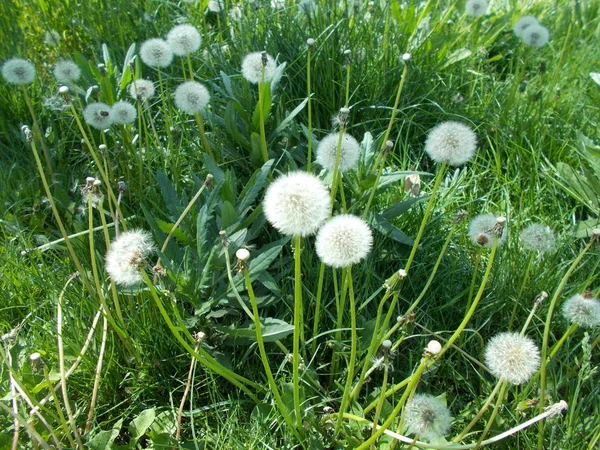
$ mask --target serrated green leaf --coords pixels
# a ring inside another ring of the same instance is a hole
[[[159,185],[168,210],[173,220],[176,220],[179,216],[183,208],[180,200],[175,189],[165,173],[160,171],[156,173],[156,178]]]
[[[261,168],[254,172],[251,178],[246,185],[240,196],[239,202],[237,210],[243,218],[246,214],[247,210],[251,207],[268,180],[268,176],[271,172],[274,160],[268,160]]]

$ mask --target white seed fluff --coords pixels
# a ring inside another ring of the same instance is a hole
[[[262,76],[263,65],[261,52],[254,52],[245,56],[242,62],[242,75],[251,83],[255,84],[261,82]],[[270,82],[274,77],[277,67],[276,63],[272,56],[268,54],[266,55],[267,61],[264,67],[264,82]]]
[[[57,80],[62,83],[68,84],[72,83],[76,81],[80,78],[81,74],[81,70],[78,65],[74,62],[69,60],[64,60],[57,63],[54,68],[54,74]]]
[[[132,82],[129,87],[129,92],[132,98],[137,99],[139,98],[141,101],[145,101],[151,98],[155,95],[155,88],[153,82],[149,80],[143,79],[139,79]]]
[[[4,62],[1,69],[2,75],[8,83],[15,84],[28,84],[32,83],[35,77],[35,67],[28,61],[21,58],[11,58]]]
[[[556,237],[554,231],[549,226],[536,223],[534,223],[525,228],[521,233],[520,238],[521,244],[525,249],[542,253],[548,253],[552,251],[556,248]]]
[[[196,52],[200,47],[202,40],[200,34],[196,28],[188,24],[181,24],[172,28],[167,35],[166,39],[174,54],[178,56],[184,56]]]
[[[124,101],[120,101],[115,103],[111,106],[111,119],[112,123],[124,124],[128,124],[134,122],[137,117],[137,111],[136,107],[129,103]]]
[[[495,215],[491,214],[477,215],[470,223],[468,234],[471,240],[476,244],[482,247],[492,248],[495,236],[492,231],[497,224],[497,219]],[[498,247],[504,243],[507,237],[506,224],[501,234],[498,239]]]
[[[116,284],[124,286],[131,286],[140,283],[143,279],[141,273],[149,256],[151,256],[155,249],[150,233],[144,230],[134,230],[123,232],[117,239],[113,241],[105,257],[106,269],[110,277]]]
[[[525,29],[522,34],[522,39],[525,44],[538,48],[543,46],[547,44],[549,40],[550,36],[549,30],[541,24],[533,24]]]
[[[195,114],[206,108],[210,100],[210,95],[207,89],[201,83],[193,81],[187,81],[178,86],[174,95],[176,106],[185,113],[191,114]]]
[[[170,65],[173,59],[173,51],[167,42],[158,38],[153,38],[142,42],[139,53],[140,57],[145,64],[151,67],[159,67],[164,68]]]
[[[457,166],[462,165],[469,161],[475,154],[477,147],[477,139],[475,133],[468,126],[458,122],[452,121],[447,121],[438,125],[431,130],[428,135],[425,144],[425,150],[430,157],[437,163],[446,162],[452,166]]]
[[[333,133],[324,137],[320,142],[316,151],[316,162],[329,171],[334,171],[336,156],[340,134],[338,133]],[[345,172],[356,167],[360,153],[360,145],[355,138],[345,132],[342,137],[338,170],[341,172]]]
[[[361,218],[351,215],[338,215],[329,220],[322,226],[317,235],[315,245],[318,256],[326,265],[337,268],[346,267],[350,265],[356,264],[366,257],[371,250],[373,242],[373,237],[370,227]]]
[[[513,384],[521,384],[529,380],[537,371],[540,366],[540,352],[534,341],[530,338],[515,332],[504,332],[495,336],[487,343],[484,356],[486,364],[493,375],[500,379],[508,381]]]
[[[45,32],[44,37],[44,44],[51,47],[55,47],[60,43],[61,37],[60,33],[59,33],[55,30],[49,30]]]
[[[484,16],[487,12],[489,6],[487,0],[468,0],[465,9],[465,13],[470,16],[477,17]]]
[[[598,299],[585,297],[582,295],[577,294],[568,299],[563,305],[562,310],[563,316],[570,322],[585,328],[591,328],[600,325],[600,302]]]
[[[263,203],[264,214],[271,225],[283,234],[293,236],[307,236],[315,234],[322,224],[329,217],[331,209],[330,195],[328,190],[318,177],[302,171],[295,171],[282,176],[275,180],[267,189]]]
[[[515,22],[513,27],[513,31],[517,37],[522,38],[524,31],[530,26],[539,24],[538,20],[532,16],[523,16]]]
[[[217,13],[221,12],[223,8],[223,4],[222,4],[221,0],[210,0],[208,3],[207,8],[210,12]]]
[[[111,113],[111,108],[107,104],[99,102],[91,103],[86,106],[83,112],[83,116],[85,121],[92,127],[101,130],[107,129],[112,122]]]
[[[451,415],[449,410],[443,401],[431,395],[425,394],[415,394],[411,401],[406,405],[405,412],[405,426],[408,433],[430,441],[435,440],[446,435],[449,431],[452,419]]]

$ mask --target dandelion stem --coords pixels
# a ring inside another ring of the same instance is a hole
[[[503,380],[499,380],[496,384],[493,390],[488,397],[483,405],[475,416],[471,421],[459,435],[452,439],[452,442],[460,442],[477,423],[481,418],[488,408],[498,392],[505,382]]]
[[[173,445],[172,450],[176,450],[178,445],[181,432],[181,427],[183,411],[187,397],[191,389],[192,384],[192,380],[197,360],[196,358],[192,356],[186,384],[185,388],[180,404],[177,417],[177,425],[175,438],[175,442]],[[200,344],[198,343],[193,351],[197,352]]]
[[[300,329],[302,315],[303,315],[302,293],[301,274],[301,236],[294,236],[294,260],[295,264],[294,291],[294,323],[293,346],[292,352],[293,354],[293,397],[296,425],[299,429],[302,423],[302,419],[300,401],[299,372],[300,344],[300,338],[302,333]]]
[[[46,145],[41,129],[35,115],[32,104],[25,85],[22,85],[22,89],[24,94],[25,101],[31,116],[32,117],[34,132],[40,143],[48,172],[51,180],[53,184],[55,183],[54,172],[51,163],[49,152]]]
[[[258,97],[259,119],[260,123],[261,151],[265,163],[269,160],[268,153],[265,130],[264,103],[264,94],[263,90],[267,85],[264,84],[265,66],[266,65],[262,64],[261,73],[261,80],[258,84]]]
[[[307,108],[308,120],[307,125],[308,133],[307,140],[308,138],[307,149],[307,172],[311,173],[313,136],[312,129],[312,104],[311,99],[312,95],[311,88],[311,63],[312,45],[308,45],[307,56]]]
[[[385,399],[385,393],[387,388],[388,372],[388,361],[386,360],[390,357],[386,354],[384,357],[383,367],[384,371],[381,389],[380,393],[378,397],[377,404],[375,411],[375,415],[373,421],[374,424],[378,424],[381,413]],[[373,426],[371,436],[373,436],[376,432],[376,427]],[[375,441],[371,445],[371,450],[375,450]]]
[[[48,444],[26,420],[22,417],[16,412],[12,410],[1,402],[0,403],[0,408],[13,417],[14,421],[22,425],[27,431],[33,440],[37,441],[45,450],[50,450],[50,446]],[[17,447],[14,447],[16,450]]]
[[[103,326],[101,342],[96,370],[94,383],[90,405],[85,427],[84,434],[87,434],[90,430],[92,424],[92,420],[94,416],[95,405],[96,405],[98,389],[100,384],[100,379],[102,371],[104,351],[105,351],[107,335],[107,323],[106,316],[103,316]]]
[[[531,252],[530,255],[521,286],[514,304],[510,319],[508,325],[508,330],[512,330],[512,325],[514,321],[519,303],[527,282],[529,280],[529,276],[532,265],[535,258],[535,252]]]
[[[213,153],[206,135],[203,118],[200,112],[196,112],[194,115],[200,134],[204,149],[207,154],[215,161],[215,157]]]
[[[313,354],[316,351],[317,341],[315,338],[318,334],[320,318],[321,310],[321,306],[323,286],[324,280],[325,268],[325,264],[321,261],[320,265],[316,299],[315,306],[315,313],[313,327],[313,335],[312,350]]]

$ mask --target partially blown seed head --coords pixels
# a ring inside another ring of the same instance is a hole
[[[346,267],[358,263],[368,255],[372,247],[373,239],[372,233],[370,227],[361,218],[351,215],[338,215],[331,219],[322,226],[317,235],[315,245],[318,256],[326,265],[337,268]]]
[[[171,29],[167,35],[167,42],[170,46],[174,54],[180,56],[184,56],[196,52],[200,47],[202,40],[200,34],[196,28],[188,24],[180,24]]]
[[[458,122],[452,121],[447,121],[438,125],[431,130],[428,135],[425,144],[425,150],[430,157],[436,162],[440,163],[445,162],[452,166],[459,166],[464,164],[470,160],[475,154],[477,147],[477,139],[475,133],[468,126]]]
[[[333,133],[324,137],[319,144],[316,151],[316,162],[329,171],[334,171],[338,144],[340,137],[340,133]],[[338,169],[341,172],[345,172],[348,170],[356,167],[360,153],[360,145],[355,138],[345,132],[342,136]]]
[[[514,332],[504,332],[493,337],[486,346],[484,356],[486,364],[493,375],[500,379],[508,381],[513,384],[521,384],[529,380],[536,372],[540,365],[540,353],[538,348],[532,339]]]
[[[92,127],[100,130],[104,130],[108,128],[112,122],[111,112],[111,108],[107,104],[99,102],[94,102],[96,103],[91,103],[86,106],[83,112],[83,116],[85,121]]]
[[[494,238],[496,237],[495,232],[497,229],[497,217],[492,214],[483,214],[475,217],[470,223],[468,232],[469,236],[474,243],[482,247],[490,248],[493,246]],[[498,246],[501,246],[505,241],[507,237],[507,231],[506,226],[503,226],[501,235],[498,238]]]
[[[205,86],[198,82],[192,81],[187,81],[178,86],[175,92],[175,103],[178,108],[184,112],[190,114],[195,114],[206,108],[210,100],[210,95]]]
[[[137,117],[137,109],[131,104],[127,102],[123,101],[115,102],[111,107],[111,117],[112,123],[124,124],[128,124],[134,122]]]
[[[443,401],[431,395],[425,394],[415,394],[412,400],[406,405],[405,414],[405,425],[408,433],[430,441],[435,440],[446,435],[449,431],[452,419],[449,410]]]
[[[152,255],[155,249],[150,233],[144,230],[133,230],[131,231],[123,232],[117,239],[113,241],[106,255],[106,270],[111,278],[116,284],[124,286],[131,286],[139,283],[143,280],[141,272],[146,264],[148,257]]]
[[[143,79],[139,79],[132,82],[129,87],[129,92],[131,96],[135,99],[140,99],[141,101],[145,101],[151,98],[155,95],[155,88],[153,82],[149,80]]]
[[[583,295],[577,294],[568,299],[563,305],[562,310],[563,316],[570,322],[585,328],[592,328],[600,325],[600,302],[598,299],[587,297]]]
[[[261,52],[254,52],[245,56],[242,62],[242,75],[252,84],[260,83],[262,79],[263,61],[263,57]],[[264,82],[270,82],[274,77],[277,67],[276,63],[272,56],[268,54],[266,56],[266,64],[264,67]]]
[[[1,69],[2,75],[8,83],[15,84],[28,84],[32,83],[35,77],[35,67],[28,61],[21,58],[12,58],[4,62]]]
[[[64,60],[57,63],[54,68],[54,74],[57,80],[62,83],[68,84],[72,83],[76,81],[80,78],[81,74],[81,70],[78,65],[74,62],[69,60]]]
[[[547,253],[553,251],[556,247],[556,237],[554,231],[549,226],[536,223],[528,226],[522,231],[520,237],[521,243],[525,249],[542,253]]]
[[[151,67],[159,67],[164,68],[170,65],[173,59],[173,51],[167,42],[158,38],[152,38],[141,44],[140,51],[140,57],[145,64]]]
[[[468,0],[466,4],[465,13],[470,16],[479,17],[485,15],[488,9],[488,2],[485,0]]]

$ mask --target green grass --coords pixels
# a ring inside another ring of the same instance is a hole
[[[267,184],[281,173],[306,168],[307,108],[302,109],[281,131],[276,128],[307,97],[306,39],[316,39],[312,57],[312,127],[317,140],[332,131],[331,118],[344,106],[348,61],[351,65],[348,131],[360,141],[370,132],[375,152],[380,148],[404,68],[398,57],[409,50],[412,56],[390,138],[395,144],[386,162],[387,171],[420,170],[422,195],[431,193],[437,167],[422,150],[428,131],[439,122],[453,119],[471,125],[478,135],[478,151],[471,163],[447,172],[389,325],[404,314],[423,289],[452,227],[457,227],[431,285],[410,321],[389,338],[400,343],[389,374],[388,389],[412,375],[431,337],[425,328],[449,338],[463,318],[474,271],[476,289],[482,279],[490,252],[483,252],[477,268],[474,247],[466,235],[467,221],[455,226],[452,218],[462,209],[471,217],[486,212],[508,217],[508,242],[498,250],[483,297],[457,344],[462,353],[452,348],[421,376],[417,392],[444,395],[454,419],[448,440],[459,434],[480,409],[497,381],[480,365],[486,341],[506,329],[516,302],[515,330],[521,328],[541,290],[553,295],[562,278],[589,240],[572,237],[573,226],[592,213],[562,191],[552,167],[562,162],[579,169],[578,133],[598,138],[600,89],[588,73],[600,70],[594,57],[600,24],[599,2],[534,2],[527,8],[514,2],[494,2],[488,16],[478,19],[463,16],[464,1],[447,4],[378,2],[353,14],[353,1],[323,2],[310,17],[298,12],[294,1],[278,12],[267,1],[241,2],[242,20],[205,12],[201,3],[49,0],[42,2],[18,1],[0,4],[0,60],[20,56],[35,63],[38,78],[28,89],[51,156],[54,180],[49,190],[69,235],[89,229],[87,199],[79,192],[87,176],[101,176],[70,111],[52,111],[42,105],[59,87],[51,68],[61,58],[73,58],[84,71],[79,87],[98,86],[88,101],[128,100],[128,78],[119,86],[128,48],[152,37],[164,37],[173,24],[189,20],[203,35],[202,49],[191,57],[195,78],[211,91],[210,109],[203,117],[218,163],[206,159],[195,119],[177,111],[170,94],[185,78],[179,58],[162,72],[166,98],[155,97],[149,106],[158,135],[147,125],[140,130],[135,122],[128,131],[140,139],[132,145],[116,125],[107,134],[106,164],[115,193],[121,180],[128,184],[120,205],[128,227],[150,229],[158,248],[209,173],[215,178],[183,220],[160,257],[167,275],[155,281],[156,291],[178,333],[207,333],[201,347],[219,363],[263,388],[251,388],[261,404],[198,361],[182,418],[181,448],[293,448],[299,443],[274,404],[251,325],[232,292],[219,231],[227,229],[229,254],[235,266],[235,249],[248,246],[254,260],[270,256],[264,268],[250,268],[261,317],[294,322],[294,256],[291,244],[267,223],[259,207]],[[126,336],[108,325],[100,382],[90,431],[84,434],[100,350],[103,321],[99,320],[86,353],[67,384],[70,404],[85,446],[98,449],[115,428],[114,448],[171,448],[192,357],[175,337],[148,288],[119,289],[117,296],[124,320],[118,320],[110,279],[104,271],[105,234],[95,232],[93,254],[86,235],[70,240],[92,287],[86,290],[81,276],[65,290],[63,299],[65,360],[67,368],[76,359],[99,309],[101,292]],[[0,372],[0,402],[29,420],[47,443],[53,443],[50,433],[30,412],[22,395],[12,402],[10,374],[35,403],[49,394],[42,371],[33,368],[28,355],[39,351],[54,383],[59,381],[56,320],[59,295],[76,266],[64,242],[42,252],[27,250],[62,237],[29,148],[19,128],[32,122],[20,89],[1,81],[0,92],[0,199],[2,206],[0,252],[0,335],[17,329],[14,339],[3,339]],[[497,444],[497,448],[591,449],[600,442],[598,396],[597,328],[575,332],[547,367],[547,404],[565,399],[570,409],[545,424],[542,443],[537,424]],[[314,355],[307,343],[301,381],[306,410],[301,431],[306,448],[356,448],[372,434],[370,428],[345,420],[340,436],[333,435],[350,357],[350,331],[336,341],[336,297],[331,269],[325,270],[320,331]],[[357,308],[359,369],[367,352],[384,282],[405,265],[412,247],[377,232],[371,256],[352,270]],[[239,73],[243,55],[263,49],[287,64],[265,122],[270,164],[264,166],[251,141],[260,131],[253,119],[258,93]],[[598,297],[598,244],[589,249],[560,294],[550,328],[549,347],[569,328],[559,312],[564,299],[589,288]],[[540,384],[536,379],[530,386],[510,387],[488,436],[494,436],[535,416]],[[305,338],[311,340],[320,264],[312,237],[303,241],[302,274]],[[293,412],[291,334],[286,333],[279,343],[266,342],[266,352],[285,405]],[[524,280],[530,258],[517,239],[521,229],[533,222],[546,223],[559,233],[556,251],[536,260]],[[531,13],[550,29],[551,43],[539,49],[527,47],[511,32],[516,18]],[[344,191],[349,205],[361,216],[375,176],[344,176]],[[421,225],[427,204],[425,199],[389,222],[413,240]],[[384,372],[375,370],[347,411],[360,417],[379,392]],[[409,198],[402,178],[376,194],[371,211],[379,213]],[[72,427],[64,427],[51,399],[41,411],[64,448],[71,448]],[[549,298],[534,315],[527,334],[541,347]],[[0,448],[12,448],[13,418],[0,409]],[[157,81],[157,72],[135,57],[125,75]],[[156,413],[134,443],[133,419]],[[44,32],[55,29],[64,36],[57,48],[43,45]],[[402,388],[383,406],[382,423],[403,395]],[[18,448],[36,448],[26,430],[21,428]],[[234,280],[244,301],[249,297],[234,266]],[[490,415],[489,410],[472,430],[480,433]],[[337,371],[330,375],[334,350],[340,356]],[[102,226],[100,211],[92,211],[93,227]],[[391,438],[383,437],[376,448],[390,448]],[[350,328],[350,311],[344,310],[343,327]],[[66,414],[61,389],[57,390],[60,411]],[[99,145],[101,133],[85,130]],[[106,65],[106,78],[97,69],[98,62]],[[106,194],[103,207],[115,207]],[[462,443],[477,442],[477,432]],[[139,173],[140,140],[143,148]]]

